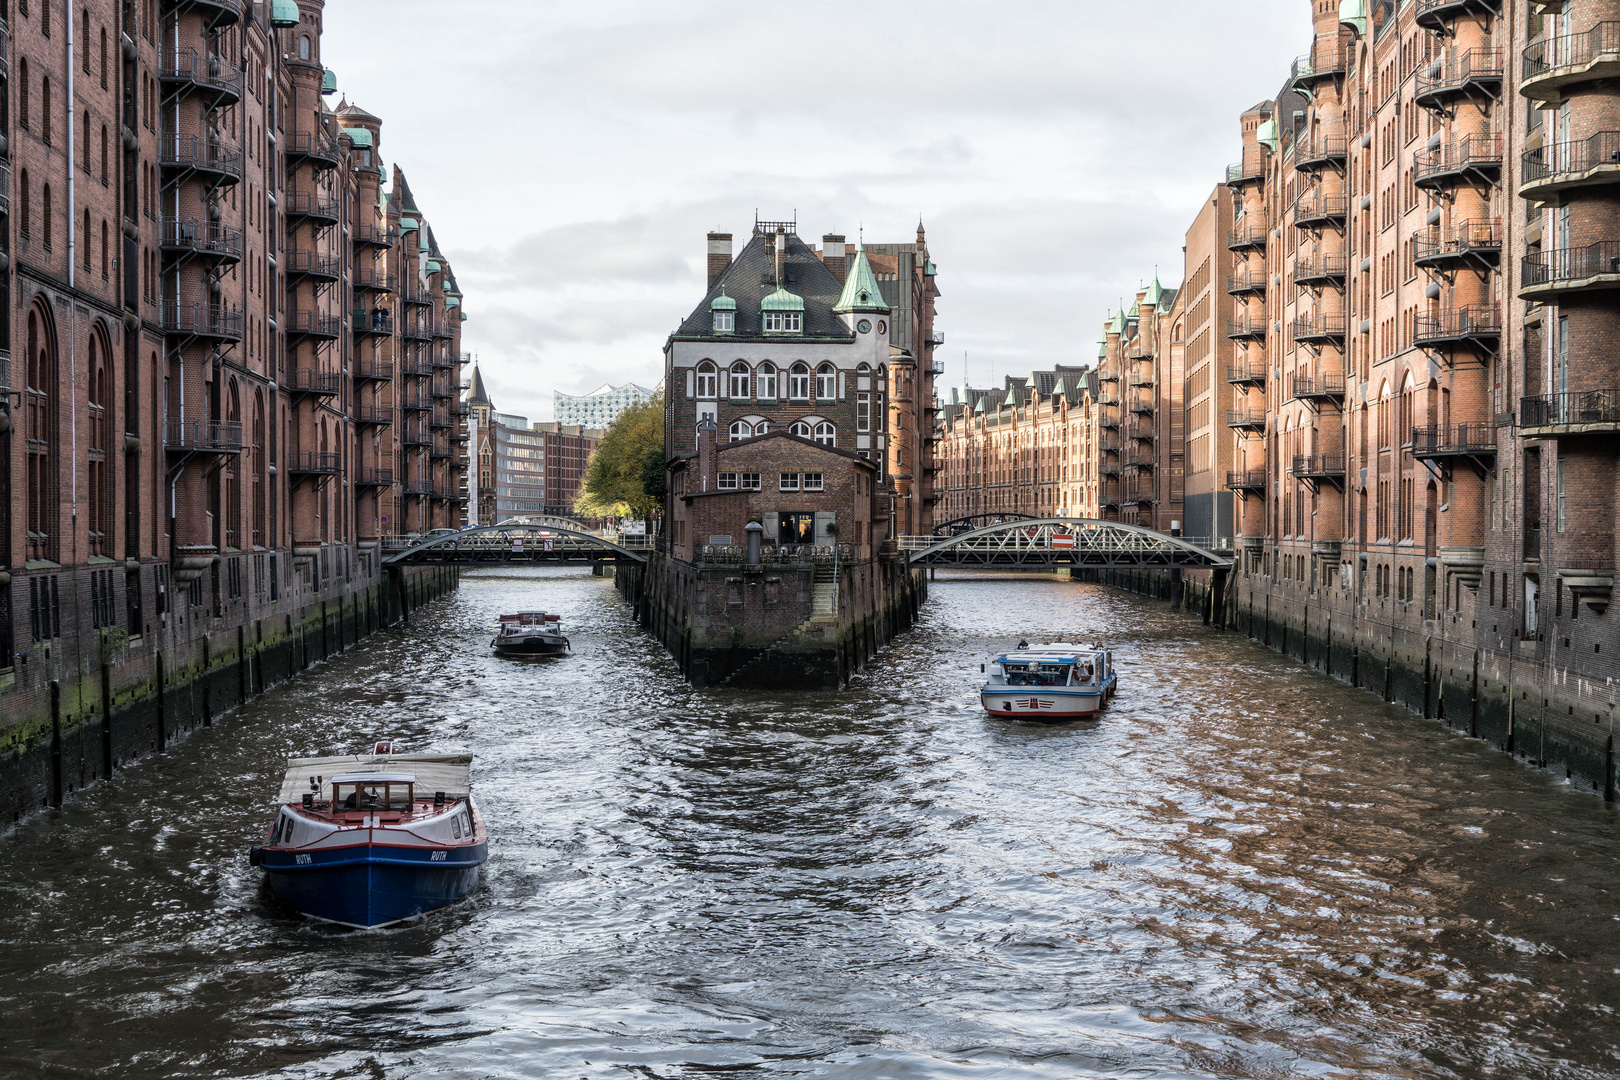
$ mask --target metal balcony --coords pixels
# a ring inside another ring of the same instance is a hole
[[[391,362],[384,360],[361,360],[354,362],[351,369],[353,377],[357,381],[391,382],[394,376],[394,367]]]
[[[163,303],[162,310],[164,331],[167,335],[234,341],[240,341],[243,335],[243,314],[240,310],[219,304],[191,303],[170,300]]]
[[[353,484],[357,487],[385,487],[393,485],[393,470],[389,468],[371,468],[359,470],[353,477]]]
[[[399,239],[397,230],[389,227],[372,224],[361,224],[353,227],[351,231],[351,242],[357,246],[384,248],[390,247]]]
[[[363,426],[387,426],[392,424],[394,412],[390,404],[360,403],[353,406],[353,417],[355,424]]]
[[[1293,380],[1293,389],[1292,398],[1313,406],[1326,402],[1342,404],[1346,394],[1346,379],[1344,373],[1326,373],[1313,376],[1295,376]]]
[[[1227,241],[1228,250],[1235,252],[1264,251],[1267,245],[1269,231],[1264,222],[1259,222],[1246,220],[1236,228],[1229,231]]]
[[[339,159],[339,149],[336,139],[323,131],[287,134],[283,138],[283,152],[289,164],[296,162],[307,162],[316,166],[328,168],[335,167]]]
[[[284,273],[289,277],[303,277],[332,282],[337,281],[340,275],[340,263],[336,256],[308,251],[283,252],[281,263]]]
[[[1227,365],[1227,382],[1233,385],[1263,388],[1267,382],[1268,370],[1266,364],[1249,362],[1239,364]]]
[[[432,368],[440,370],[447,370],[453,368],[457,362],[457,358],[446,351],[441,351],[432,356],[431,361]]]
[[[204,95],[215,105],[235,104],[242,97],[244,78],[242,70],[219,57],[200,53],[189,47],[161,50],[159,62],[159,79],[167,87],[195,91]]]
[[[1620,289],[1620,241],[1601,241],[1584,247],[1556,249],[1528,256],[1522,261],[1520,298],[1554,303],[1560,296]]]
[[[419,429],[414,426],[406,426],[401,435],[401,444],[408,447],[415,446],[426,446],[431,444],[431,435],[424,429]]]
[[[1263,433],[1267,425],[1267,419],[1266,412],[1262,409],[1238,409],[1227,411],[1226,416],[1226,426],[1230,429],[1241,432],[1250,432]]]
[[[1134,414],[1152,416],[1156,409],[1154,398],[1146,395],[1141,395],[1133,398],[1130,404],[1129,411]]]
[[[1482,476],[1487,474],[1496,457],[1496,428],[1494,423],[1463,423],[1454,425],[1413,428],[1412,436],[1412,452],[1414,459],[1438,462],[1444,471],[1456,460],[1466,461]]]
[[[435,302],[432,291],[421,287],[413,282],[408,281],[401,284],[399,291],[399,296],[402,301],[409,304],[432,306]]]
[[[1620,184],[1620,131],[1604,130],[1584,140],[1546,145],[1527,152],[1522,157],[1520,196],[1547,203],[1560,204],[1568,192]]]
[[[1609,435],[1620,433],[1620,388],[1606,388],[1527,397],[1521,398],[1519,435],[1525,438],[1556,438],[1568,436]]]
[[[160,248],[166,257],[204,257],[223,262],[238,262],[243,256],[243,234],[241,229],[216,222],[200,222],[194,218],[178,221],[167,218],[162,221],[160,233]]]
[[[335,225],[340,219],[339,202],[335,196],[323,193],[304,193],[293,192],[282,195],[281,206],[284,216],[290,220],[299,221],[315,221],[327,225]]]
[[[1265,153],[1260,147],[1245,150],[1242,161],[1228,166],[1226,172],[1226,182],[1228,186],[1240,187],[1246,184],[1262,181],[1265,175]]]
[[[1342,312],[1329,312],[1299,317],[1293,322],[1292,337],[1296,343],[1319,346],[1327,344],[1342,344],[1346,333],[1346,315]]]
[[[338,316],[311,311],[292,311],[283,315],[282,328],[288,337],[312,337],[332,339],[340,336],[342,322]]]
[[[432,339],[443,339],[447,340],[453,338],[454,332],[450,324],[442,321],[434,321],[429,328]],[[450,366],[451,362],[447,356],[447,364],[444,366]]]
[[[1227,335],[1229,339],[1238,340],[1264,340],[1268,329],[1268,325],[1265,320],[1251,317],[1228,320]]]
[[[297,396],[309,395],[314,396],[335,396],[341,391],[342,377],[340,372],[303,369],[289,372],[284,383],[290,394]]]
[[[1555,105],[1564,99],[1567,88],[1584,83],[1620,78],[1620,21],[1603,21],[1583,32],[1539,40],[1531,43],[1522,54],[1522,75],[1519,92],[1533,100]]]
[[[1134,388],[1148,388],[1155,385],[1155,379],[1151,370],[1144,374],[1134,374],[1128,378],[1128,385]]]
[[[1448,30],[1451,23],[1465,16],[1489,14],[1501,15],[1501,0],[1418,0],[1414,21],[1422,27],[1442,33]]]
[[[357,266],[352,271],[351,282],[354,289],[388,293],[394,292],[396,281],[394,274],[385,273],[374,266]]]
[[[403,410],[411,412],[430,412],[432,408],[431,397],[415,394],[408,394],[402,396],[400,400],[400,406]]]
[[[1320,254],[1302,255],[1296,260],[1293,278],[1296,285],[1308,287],[1318,287],[1326,285],[1344,285],[1347,262],[1345,254]]]
[[[240,0],[178,0],[173,4],[174,8],[202,14],[204,29],[211,31],[234,25],[240,20],[242,8]]]
[[[1499,263],[1503,240],[1502,226],[1496,221],[1468,221],[1450,227],[1425,230],[1416,234],[1413,239],[1414,264],[1448,272],[1464,266],[1479,268],[1495,266]]]
[[[1494,133],[1475,133],[1430,151],[1415,154],[1414,184],[1421,188],[1441,190],[1475,180],[1494,184],[1500,179],[1503,157],[1503,137]]]
[[[1263,297],[1267,288],[1267,280],[1264,270],[1255,270],[1246,267],[1227,277],[1226,292],[1233,296],[1248,295]]]
[[[288,472],[295,475],[337,475],[341,470],[341,454],[334,452],[304,451],[296,451],[290,455],[286,467]]]
[[[241,181],[243,164],[242,152],[239,148],[222,140],[206,138],[198,135],[165,134],[159,135],[159,161],[161,168],[170,174],[170,180],[177,181],[191,174],[201,174],[216,184],[233,184]]]
[[[1335,34],[1319,36],[1314,42],[1310,53],[1297,58],[1292,64],[1288,87],[1309,97],[1311,89],[1320,83],[1341,77],[1346,72],[1352,52],[1352,35],[1345,30]]]
[[[1414,345],[1420,348],[1434,348],[1457,345],[1475,345],[1494,356],[1502,333],[1502,317],[1500,307],[1494,304],[1475,304],[1431,314],[1419,313],[1414,316]]]
[[[1268,487],[1265,469],[1229,471],[1226,474],[1225,488],[1243,495],[1250,493],[1264,495]]]
[[[431,321],[418,318],[404,318],[399,325],[399,333],[402,338],[409,340],[427,341],[432,339],[432,329],[433,325]]]
[[[1300,196],[1296,203],[1294,223],[1296,227],[1315,231],[1331,225],[1343,226],[1348,216],[1348,197],[1343,194],[1327,194],[1313,189]]]
[[[392,336],[394,325],[391,312],[387,309],[374,309],[356,308],[351,311],[351,328],[354,334],[364,336]]]
[[[235,454],[241,451],[243,444],[242,423],[205,420],[183,420],[169,419],[165,425],[164,434],[164,446],[168,452]]]
[[[1138,451],[1126,456],[1123,465],[1129,469],[1145,472],[1151,472],[1156,469],[1158,464],[1156,455],[1149,451],[1144,452]]]
[[[1314,487],[1326,482],[1342,488],[1346,474],[1346,458],[1344,452],[1308,455],[1298,455],[1294,457],[1290,474]]]
[[[1504,54],[1502,49],[1473,48],[1450,60],[1439,59],[1417,72],[1415,80],[1415,99],[1418,106],[1443,112],[1456,102],[1468,99],[1484,102],[1500,100],[1504,74]]]
[[[400,371],[402,375],[414,377],[432,377],[433,367],[429,360],[423,357],[414,357],[408,356],[400,360]]]
[[[1342,130],[1319,130],[1294,142],[1293,159],[1295,168],[1304,172],[1315,172],[1328,167],[1343,167],[1348,155],[1348,141]]]

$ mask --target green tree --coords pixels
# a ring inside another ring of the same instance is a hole
[[[662,506],[664,490],[663,398],[661,392],[647,402],[627,408],[612,424],[588,461],[581,495],[575,510],[594,516],[628,512],[643,518]]]

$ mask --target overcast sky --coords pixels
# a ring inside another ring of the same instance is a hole
[[[466,294],[463,348],[476,354],[497,408],[549,420],[553,391],[586,392],[606,382],[657,382],[665,338],[702,298],[706,231],[732,231],[740,250],[755,218],[792,218],[812,245],[827,231],[889,242],[912,239],[920,214],[938,268],[948,382],[981,384],[1055,363],[1090,360],[1106,312],[1158,266],[1166,286],[1181,278],[1181,238],[1202,200],[1239,152],[1238,114],[1279,89],[1293,56],[1308,49],[1310,0],[937,0],[739,4],[637,0],[328,0],[322,57],[349,99],[383,118],[382,156],[401,165]]]

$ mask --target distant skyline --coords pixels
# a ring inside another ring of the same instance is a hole
[[[480,0],[454,10],[420,0],[347,0],[327,5],[323,56],[349,100],[385,118],[381,156],[401,164],[467,295],[463,347],[477,357],[491,396],[504,410],[551,420],[553,391],[583,395],[606,383],[658,383],[663,341],[703,294],[706,231],[729,231],[744,243],[755,216],[796,219],[807,243],[830,231],[886,243],[911,239],[921,217],[940,271],[943,386],[962,384],[964,350],[974,385],[1040,367],[1092,360],[1103,317],[1157,267],[1167,285],[1180,281],[1182,234],[1239,149],[1239,113],[1276,93],[1311,32],[1306,0],[1246,0],[1242,17],[1206,0],[937,3],[919,20],[915,5],[868,0],[750,9],[698,0],[673,8],[641,0],[603,0],[591,5]]]

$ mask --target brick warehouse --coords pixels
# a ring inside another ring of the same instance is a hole
[[[1159,394],[1157,407],[1183,411],[1181,432],[1155,430],[1156,471],[1187,467],[1182,512],[1198,536],[1205,518],[1191,501],[1214,487],[1193,477],[1223,475],[1235,529],[1223,534],[1217,501],[1210,538],[1237,556],[1225,620],[1281,651],[1614,797],[1618,614],[1611,612],[1620,436],[1620,367],[1613,350],[1620,295],[1620,0],[1342,0],[1310,0],[1316,34],[1275,97],[1240,116],[1241,159],[1227,169],[1228,212],[1219,191],[1198,217],[1225,238],[1212,246],[1189,236],[1178,308],[1192,309],[1206,281],[1224,282],[1225,342],[1195,348],[1196,328],[1171,321],[1169,347],[1185,340],[1182,406]],[[1156,351],[1140,338],[1143,292],[1134,311],[1112,316],[1098,362],[1099,517],[1138,506],[1129,481],[1131,367]],[[947,475],[973,464],[960,462],[946,422]],[[1208,599],[1208,581],[1190,573],[1191,602]],[[991,456],[975,476],[1017,464]]]
[[[13,820],[86,784],[382,622],[400,599],[383,589],[377,549],[383,536],[458,523],[464,446],[459,389],[461,293],[398,167],[385,185],[380,120],[351,104],[328,105],[337,83],[320,59],[321,2],[18,0],[7,8],[4,229],[7,333],[3,600],[0,684],[9,719],[0,734],[0,813]],[[426,572],[395,583],[407,600],[421,600],[454,580]]]

